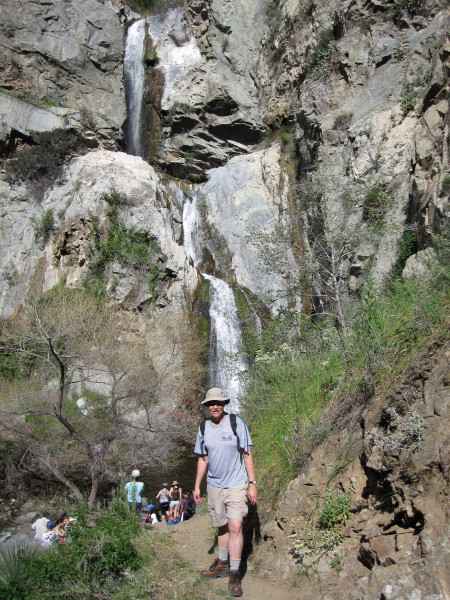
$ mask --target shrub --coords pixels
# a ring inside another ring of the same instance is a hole
[[[440,195],[443,196],[449,193],[450,191],[450,174],[447,174],[442,181],[440,191]]]
[[[44,212],[39,220],[32,219],[35,231],[35,241],[40,242],[42,246],[45,246],[49,239],[54,226],[54,215],[52,209],[49,209]]]
[[[319,511],[319,518],[321,527],[325,529],[330,529],[344,525],[349,516],[350,506],[348,498],[348,492],[336,493],[329,488],[328,487],[323,504]]]
[[[293,547],[293,554],[304,566],[309,567],[321,558],[323,554],[331,551],[343,541],[343,536],[342,529],[349,515],[350,509],[347,490],[341,493],[333,492],[329,487],[319,509],[319,520],[317,524],[313,523],[313,513],[307,522],[307,526],[298,531],[298,523],[294,520],[292,524],[295,530],[294,533],[289,536]],[[330,561],[333,568],[338,568],[337,562],[335,556],[340,556],[335,553]],[[309,562],[305,562],[306,558]]]
[[[387,210],[388,210],[392,203],[392,199],[387,195],[384,184],[377,183],[368,190],[367,191],[363,199],[363,209],[362,216],[363,220],[376,230],[379,230],[383,226]]]
[[[106,278],[105,271],[108,265],[114,261],[138,273],[147,274],[149,289],[154,299],[156,299],[158,287],[158,282],[165,280],[167,276],[164,270],[160,269],[156,261],[156,256],[159,251],[159,247],[155,239],[146,232],[136,230],[132,228],[128,228],[119,216],[119,208],[130,205],[127,197],[113,188],[109,193],[103,193],[102,198],[109,206],[107,213],[109,224],[105,234],[101,235],[96,217],[92,217],[92,222],[94,237],[90,250],[89,274],[84,281],[85,287],[100,297],[106,297]],[[110,291],[116,288],[118,283],[116,278]]]
[[[319,76],[324,73],[325,73],[330,69],[331,61],[331,56],[334,46],[333,28],[331,27],[320,33],[317,43],[312,48],[307,56],[306,67],[307,71],[311,72],[315,76]]]
[[[6,168],[6,179],[11,183],[41,179],[52,181],[56,180],[61,174],[61,168],[72,156],[83,153],[86,149],[84,142],[78,133],[64,129],[58,129],[37,134],[33,145],[20,150],[15,157],[8,162]]]

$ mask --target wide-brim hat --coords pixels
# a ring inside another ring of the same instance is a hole
[[[219,401],[225,403],[223,404],[227,404],[230,402],[230,398],[226,397],[222,389],[220,388],[212,388],[207,391],[205,399],[200,403],[203,405],[213,401]]]
[[[178,483],[175,479],[172,484],[172,486],[178,485]]]

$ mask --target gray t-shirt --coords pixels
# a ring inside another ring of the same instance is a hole
[[[247,482],[247,474],[242,453],[237,449],[237,439],[232,430],[229,415],[226,414],[218,425],[213,425],[209,419],[205,423],[204,446],[208,462],[207,477],[207,483],[220,488],[228,488]],[[241,449],[252,445],[248,430],[241,418],[237,417],[236,428]],[[202,435],[199,427],[194,452],[202,456]]]

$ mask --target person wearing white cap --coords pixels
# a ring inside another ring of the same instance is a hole
[[[240,417],[226,413],[224,408],[230,401],[220,388],[210,388],[201,404],[207,407],[210,417],[199,426],[194,452],[198,455],[197,472],[194,490],[194,499],[196,503],[201,502],[200,485],[205,473],[207,477],[208,511],[217,530],[218,540],[218,556],[209,568],[200,572],[200,576],[204,578],[229,577],[228,588],[230,595],[238,597],[242,595],[241,579],[239,571],[243,546],[242,522],[248,511],[248,502],[256,505],[257,495],[254,466],[251,450],[252,443],[247,427]]]
[[[128,481],[125,485],[125,490],[127,494],[127,499],[130,510],[135,510],[139,514],[142,507],[141,494],[143,490],[144,486],[143,482],[139,481],[140,474],[140,470],[134,469],[131,474],[131,481]]]

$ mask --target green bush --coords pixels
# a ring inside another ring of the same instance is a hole
[[[105,272],[108,265],[115,261],[123,266],[143,274],[147,274],[148,286],[155,300],[159,288],[159,284],[167,278],[166,272],[160,268],[156,262],[156,256],[159,251],[159,247],[155,239],[146,232],[138,231],[132,228],[128,228],[119,216],[119,208],[129,206],[128,198],[113,188],[109,193],[102,194],[102,198],[109,206],[107,213],[109,224],[106,231],[102,236],[98,224],[98,218],[92,216],[92,222],[94,237],[90,250],[89,274],[84,281],[85,287],[99,297],[105,297],[107,284]],[[113,288],[117,287],[118,282],[116,278],[113,282]]]
[[[83,139],[75,132],[64,129],[58,129],[37,134],[34,140],[34,145],[18,151],[17,156],[8,161],[6,168],[6,177],[8,182],[13,183],[43,179],[50,181],[56,180],[61,174],[61,168],[72,156],[82,154],[86,149]]]
[[[307,56],[306,69],[314,75],[317,76],[328,72],[331,66],[331,56],[334,46],[333,28],[331,27],[320,33],[317,43],[312,48]]]
[[[49,239],[54,226],[54,214],[52,209],[49,209],[44,212],[39,220],[31,219],[35,230],[35,241],[40,242],[42,246],[45,246]]]
[[[319,511],[319,518],[321,527],[325,529],[330,529],[344,525],[349,516],[350,505],[347,491],[340,493],[333,492],[330,488],[327,491],[323,504]]]
[[[440,191],[440,195],[443,196],[449,193],[450,191],[450,173],[443,178],[441,185]]]
[[[392,203],[392,199],[387,195],[384,184],[377,183],[367,191],[363,199],[363,208],[362,217],[365,222],[375,229],[380,229],[384,224],[386,213]]]
[[[0,595],[3,600],[49,600],[55,596],[69,600],[84,600],[88,598],[109,598],[108,590],[126,585],[126,575],[141,568],[144,560],[136,548],[136,542],[143,533],[137,516],[129,511],[127,503],[117,494],[106,509],[97,514],[92,514],[85,506],[80,506],[77,511],[77,524],[69,533],[69,541],[63,545],[57,544],[42,552],[19,552],[11,559],[7,577],[2,569],[0,557]]]

